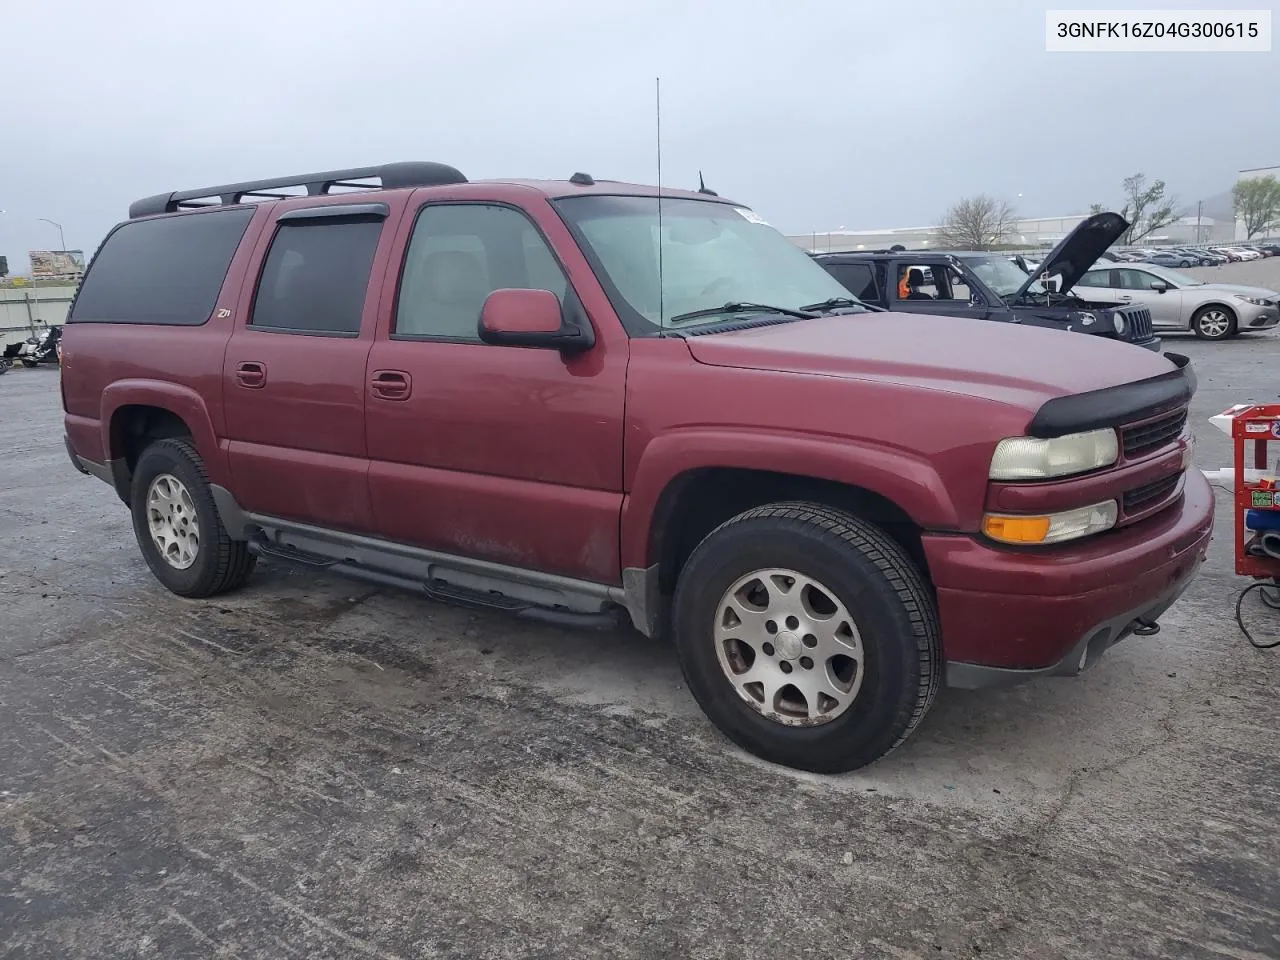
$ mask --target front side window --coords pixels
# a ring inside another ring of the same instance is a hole
[[[250,323],[254,328],[301,333],[350,335],[359,333],[373,259],[383,227],[381,218],[287,221],[280,223],[265,261],[255,298]]]
[[[1127,290],[1144,291],[1150,291],[1150,284],[1159,278],[1144,271],[1132,269],[1125,269],[1120,271],[1120,287]]]
[[[532,221],[515,209],[489,203],[430,204],[420,212],[407,250],[397,304],[394,335],[479,342],[479,317],[488,294],[499,289],[529,289],[550,290],[564,303],[568,287],[567,279],[554,255]]]
[[[1204,281],[1170,268],[1158,266],[1149,271],[1149,281],[1164,280],[1172,287],[1183,287],[1204,285]]]
[[[898,264],[896,278],[899,300],[936,300],[941,298],[940,286],[934,272],[936,268],[930,265]]]
[[[726,322],[735,318],[728,314],[700,315],[731,304],[760,304],[789,310],[849,297],[849,292],[810,256],[751,211],[718,201],[675,198],[652,197],[589,195],[557,199],[553,204],[588,250],[614,304],[634,335],[656,332],[672,326]]]

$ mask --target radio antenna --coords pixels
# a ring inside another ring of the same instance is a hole
[[[664,285],[663,280],[663,250],[664,244],[662,206],[662,160],[661,137],[661,103],[660,76],[655,81],[656,154],[657,164],[657,187],[658,191],[657,204],[658,239],[659,325],[661,329],[665,322]]]

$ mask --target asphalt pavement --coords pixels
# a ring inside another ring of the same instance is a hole
[[[945,692],[913,738],[883,762],[844,777],[806,776],[758,762],[730,746],[697,711],[669,648],[631,633],[573,632],[437,605],[415,597],[264,563],[245,591],[212,601],[186,602],[160,589],[139,557],[126,511],[106,485],[72,471],[62,445],[57,369],[14,370],[0,380],[0,957],[18,958],[685,957],[708,958],[1280,958],[1280,651],[1252,650],[1236,628],[1227,494],[1222,493],[1211,560],[1153,638],[1129,638],[1082,678],[1045,680],[1002,692]],[[1170,337],[1166,348],[1192,355],[1201,382],[1193,413],[1201,467],[1229,464],[1229,443],[1205,419],[1234,402],[1280,400],[1280,335],[1266,332],[1215,344]],[[1245,614],[1260,636],[1280,636],[1280,619],[1251,595]]]

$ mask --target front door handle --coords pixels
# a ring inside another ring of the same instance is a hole
[[[406,372],[394,370],[380,370],[374,372],[370,381],[370,389],[375,397],[388,400],[405,400],[410,396],[412,385],[411,376]]]
[[[237,382],[242,386],[248,388],[262,388],[266,382],[266,365],[260,362],[247,361],[239,363],[235,372]]]
[[[1118,298],[1122,301],[1131,301],[1132,299],[1131,295],[1122,295]]]

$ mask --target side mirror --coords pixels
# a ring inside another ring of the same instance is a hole
[[[589,327],[585,330],[566,318],[558,297],[552,291],[535,289],[498,289],[489,294],[482,307],[479,324],[479,339],[488,344],[553,349],[568,352],[584,350],[594,345],[594,336]]]
[[[1161,280],[1150,282],[1150,288],[1162,294],[1171,288],[1168,283]]]

